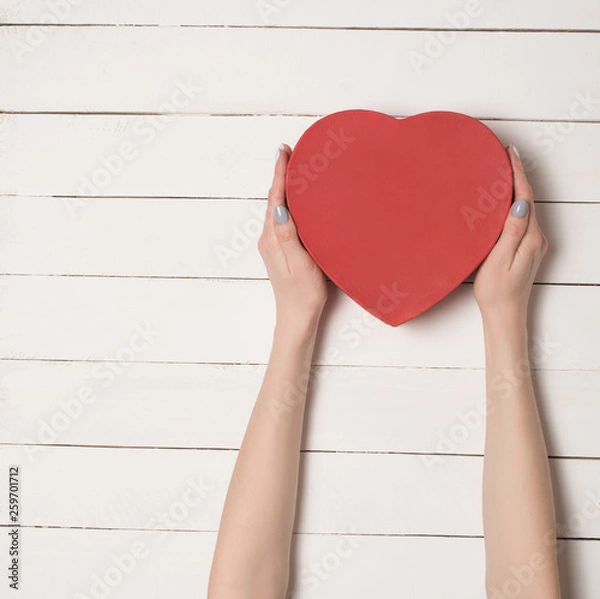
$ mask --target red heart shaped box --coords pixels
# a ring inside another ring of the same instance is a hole
[[[387,324],[397,326],[419,315],[446,296],[470,275],[489,253],[499,237],[509,210],[513,193],[513,176],[509,158],[502,144],[489,128],[476,119],[459,113],[440,111],[424,113],[401,119],[370,110],[346,110],[321,118],[304,132],[289,158],[286,182],[287,203],[304,246],[326,275],[350,297],[370,313]]]

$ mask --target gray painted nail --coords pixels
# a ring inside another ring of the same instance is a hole
[[[512,147],[515,154],[520,161],[521,159],[520,153],[516,146],[513,143]]]
[[[287,209],[285,206],[276,206],[274,210],[275,218],[276,222],[279,223],[283,223],[287,221],[289,217]]]
[[[284,148],[283,142],[278,148],[275,155],[275,163],[278,160],[281,152]]]
[[[511,210],[511,214],[515,216],[520,218],[525,217],[527,213],[529,208],[527,200],[519,199],[513,205]]]

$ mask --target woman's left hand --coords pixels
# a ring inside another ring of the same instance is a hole
[[[291,215],[287,210],[285,196],[285,186],[287,166],[291,150],[289,146],[282,144],[276,163],[273,182],[269,192],[267,209],[263,231],[258,241],[258,250],[266,266],[275,296],[277,324],[284,327],[317,326],[328,294],[325,276],[301,243]]]

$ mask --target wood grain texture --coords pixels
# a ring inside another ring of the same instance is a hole
[[[100,593],[104,582],[115,599],[138,597],[157,599],[172,596],[188,599],[206,596],[209,572],[216,534],[200,532],[176,532],[23,528],[22,532],[24,559],[36,576],[24,578],[20,594],[23,599],[38,599],[42,597],[77,597],[77,592],[89,598],[93,589]],[[381,596],[388,596],[391,588],[397,597],[439,599],[451,597],[480,598],[484,593],[483,541],[478,538],[381,537],[352,535],[349,531],[343,535],[295,535],[293,558],[295,576],[291,586],[291,599],[345,597],[352,599],[363,599],[375,591]],[[568,540],[561,543],[560,564],[564,596],[580,599],[592,597],[600,581],[597,565],[600,555],[600,542]],[[65,564],[69,564],[70,576],[64,576]],[[2,534],[2,550],[7,536]],[[137,557],[127,561],[134,551]]]
[[[18,361],[0,361],[0,443],[82,445],[137,447],[238,449],[266,367],[259,365],[165,364],[129,363],[110,378],[109,374],[117,365],[80,362]],[[414,452],[429,454],[483,454],[485,382],[482,369],[342,367],[327,366],[313,368],[303,449],[314,451]],[[600,453],[600,439],[589,423],[600,420],[600,371],[537,370],[534,379],[545,426],[549,453],[554,456],[597,457]],[[89,403],[82,401],[86,387],[92,390]]]
[[[482,118],[503,118],[598,121],[600,83],[589,75],[600,67],[600,43],[597,34],[529,33],[450,32],[430,50],[432,33],[417,31],[389,31],[293,29],[207,29],[168,27],[126,27],[44,28],[46,38],[37,46],[27,48],[28,28],[7,26],[0,38],[0,51],[10,57],[0,65],[0,77],[5,86],[0,109],[11,111],[198,113],[211,114],[324,114],[348,108],[367,108],[397,115],[440,109],[453,110]],[[553,69],[539,68],[542,57]],[[582,104],[581,95],[594,98]]]
[[[226,198],[265,198],[272,178],[275,150],[282,140],[293,146],[301,135],[316,119],[305,117],[258,116],[244,117],[169,116],[168,122],[161,116],[53,115],[22,115],[0,115],[0,193],[27,195],[181,197]],[[514,143],[519,147],[538,201],[596,202],[600,200],[596,157],[600,152],[600,123],[541,123],[486,121],[504,144]],[[66,202],[67,215],[77,220],[87,215],[86,202]]]
[[[21,524],[27,526],[214,531],[218,529],[223,504],[236,456],[236,451],[41,447],[4,447],[0,458],[3,470],[15,463],[23,466],[22,504],[27,506],[21,517]],[[395,454],[339,453],[304,453],[295,531],[307,533],[342,533],[351,530],[357,534],[410,535],[482,535],[481,496],[482,457],[472,456],[446,456],[438,463],[425,456]],[[600,538],[600,465],[597,460],[553,459],[552,464],[560,536],[566,538]],[[0,523],[7,524],[7,515],[2,513]]]
[[[90,598],[94,582],[98,593],[105,578],[113,583],[109,588],[110,596],[119,599],[146,597],[153,599],[174,596],[189,599],[206,596],[209,569],[215,540],[214,533],[192,532],[121,531],[23,528],[24,558],[36,576],[24,578],[21,595],[24,599],[38,599],[42,596],[57,597],[77,597],[76,592]],[[353,535],[298,535],[294,536],[294,562],[296,575],[291,587],[293,599],[312,597],[327,599],[334,597],[362,599],[376,590],[383,595],[393,589],[394,597],[442,599],[453,597],[483,597],[483,540],[476,538],[365,537]],[[560,563],[564,595],[576,599],[592,597],[600,581],[596,565],[600,556],[600,543],[596,541],[564,541],[561,545]],[[126,573],[122,570],[129,565],[123,558],[133,551],[139,556]],[[70,576],[63,575],[66,562],[72,571]],[[122,578],[112,569],[121,563]],[[437,575],[430,576],[433,568]]]
[[[71,275],[266,278],[266,270],[256,248],[256,242],[262,230],[267,202],[261,200],[214,200],[138,199],[116,198],[110,200],[90,198],[81,201],[78,209],[73,199],[45,197],[5,197],[0,198],[0,273],[5,274],[67,274]],[[562,284],[593,284],[600,281],[600,265],[597,259],[597,231],[600,227],[600,204],[538,203],[535,213],[550,243],[550,249],[535,282]],[[73,207],[78,218],[71,218]]]
[[[4,276],[0,278],[0,316],[4,323],[0,344],[0,358],[192,362],[233,363],[265,363],[268,358],[274,321],[274,301],[270,283],[265,280],[217,280],[75,277],[38,277]],[[469,284],[462,284],[450,295],[419,317],[395,328],[382,324],[333,286],[325,311],[314,363],[369,366],[419,366],[482,368],[484,363],[481,317]],[[600,362],[596,331],[600,287],[554,286],[536,286],[532,293],[530,345],[532,362],[542,368],[596,370]]]

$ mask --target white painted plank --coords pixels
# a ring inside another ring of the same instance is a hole
[[[270,349],[275,309],[270,283],[265,280],[219,280],[120,278],[3,276],[0,312],[3,324],[0,340],[0,357],[87,360],[266,363]],[[484,357],[480,315],[469,284],[464,284],[420,316],[398,327],[390,327],[375,319],[333,286],[325,311],[315,359],[316,364],[391,366],[484,367]],[[552,369],[597,369],[600,362],[597,338],[600,287],[552,286],[534,286],[531,303],[530,344],[542,367]]]
[[[160,534],[150,532],[51,530],[24,529],[22,533],[25,544],[23,560],[26,567],[21,594],[25,599],[38,599],[42,591],[52,593],[44,597],[77,597],[76,592],[91,596],[93,585],[101,586],[96,577],[119,580],[116,572],[107,570],[126,554],[139,553],[134,568],[117,583],[109,587],[110,596],[116,598],[147,597],[152,599],[170,596],[189,598],[205,597],[215,535],[210,533]],[[296,535],[294,539],[294,559],[290,598],[313,597],[365,597],[376,588],[381,596],[392,591],[405,593],[404,597],[426,596],[433,598],[446,599],[450,589],[464,597],[478,597],[483,586],[483,546],[480,539],[458,539]],[[587,571],[588,560],[596,554],[594,542],[584,562],[587,581],[594,580],[593,570]],[[71,576],[59,576],[61,565],[66,560],[74,572]],[[582,542],[568,542],[569,553],[581,546]],[[433,565],[439,576],[433,577],[425,575]],[[25,576],[27,572],[37,575]]]
[[[135,597],[161,599],[168,596],[189,599],[206,596],[210,568],[216,535],[212,533],[195,532],[191,533],[22,528],[21,532],[23,543],[23,574],[19,597],[26,599],[77,597],[76,592],[91,598],[93,588],[100,592],[105,578],[112,583],[108,588],[112,599],[128,599]],[[372,537],[347,534],[342,536],[296,534],[294,538],[292,576],[289,599],[344,597],[350,599],[363,599],[370,596],[439,599],[454,597],[480,599],[484,594],[484,547],[481,538],[452,538]],[[560,543],[560,567],[563,596],[577,598],[593,597],[600,583],[597,564],[600,559],[600,542],[568,540]],[[126,554],[131,556],[133,549],[138,556],[125,573],[128,563],[122,559]],[[65,576],[65,564],[69,564],[69,576]],[[117,572],[109,569],[120,563]],[[2,549],[6,542],[3,534]]]
[[[256,242],[262,231],[266,206],[266,200],[187,200],[165,199],[86,199],[79,218],[70,218],[70,199],[45,197],[23,197],[5,196],[0,199],[0,271],[4,274],[73,274],[159,276],[266,278],[267,272],[256,248]]]
[[[151,116],[0,115],[0,193],[25,195],[189,197],[220,198],[265,198],[271,181],[275,150],[282,140],[293,146],[303,131],[314,122],[315,118],[291,117],[220,117],[180,116],[164,123]],[[518,146],[528,166],[530,179],[539,200],[582,201],[600,201],[596,158],[600,153],[600,124],[503,122],[486,122],[507,146],[511,141]],[[75,220],[84,218],[88,204],[70,201],[65,204]],[[131,144],[132,152],[125,152],[127,159],[117,159],[125,144]],[[113,169],[114,175],[107,170],[107,164]]]
[[[157,0],[148,0],[124,3],[118,0],[104,0],[91,3],[72,0],[51,3],[40,0],[1,0],[0,7],[4,23],[118,24],[281,26],[334,27],[422,27],[452,29],[456,28],[579,29],[587,30],[600,27],[600,17],[595,0],[576,0],[566,5],[559,0],[536,0],[525,3],[514,0],[507,0],[503,2],[432,0],[426,3],[415,0],[400,2],[392,0],[375,0],[369,3],[368,11],[360,0],[344,0],[343,5],[334,0],[304,0],[298,3],[287,0],[229,0],[225,2],[200,2],[192,0],[171,0],[168,4]]]
[[[457,597],[477,599],[483,596],[483,541],[478,538],[436,538],[336,536],[299,534],[294,537],[293,578],[290,599],[343,597],[362,599],[375,591],[380,596],[438,599]],[[50,597],[70,597],[79,592],[89,596],[95,578],[112,580],[108,569],[115,564],[112,556],[119,558],[135,549],[143,552],[131,572],[125,574],[120,582],[109,588],[111,598],[127,599],[133,596],[157,599],[170,595],[184,599],[206,595],[208,577],[215,539],[215,533],[166,533],[113,531],[24,528],[22,532],[24,541],[24,562],[35,576],[25,576],[21,594],[24,599],[38,599],[43,591]],[[570,540],[561,543],[560,565],[564,597],[591,597],[599,582],[597,563],[600,552],[599,542]],[[60,574],[65,562],[71,565],[73,572],[69,577]],[[437,576],[430,576],[433,568]]]
[[[213,531],[217,529],[237,451],[85,448],[11,446],[3,448],[0,460],[3,470],[16,463],[22,467],[22,524],[29,526],[196,530]],[[358,534],[482,535],[481,486],[482,457],[445,456],[441,462],[430,456],[387,454],[308,453],[303,455],[298,514],[295,531],[309,533],[340,533],[352,530]],[[600,460],[552,459],[560,536],[566,538],[598,538],[600,534]],[[8,524],[5,509],[0,514],[0,524]]]
[[[264,366],[235,366],[129,363],[118,376],[101,378],[101,374],[110,372],[109,367],[91,363],[0,361],[0,443],[27,444],[212,448],[238,448],[264,375]],[[331,367],[314,367],[303,448],[309,450],[483,454],[485,381],[483,370]],[[549,454],[554,456],[600,457],[600,439],[589,423],[600,421],[600,371],[562,371],[540,370],[535,373],[536,389],[545,427]],[[87,386],[93,390],[92,402],[85,405],[80,398],[81,389]]]
[[[352,107],[368,108],[399,115],[438,109],[455,110],[483,118],[598,120],[600,83],[589,75],[600,68],[600,38],[592,33],[534,33],[514,32],[502,35],[488,32],[446,33],[434,48],[431,32],[362,30],[142,27],[58,27],[43,30],[49,35],[36,46],[26,45],[31,28],[7,26],[0,38],[0,52],[9,58],[0,64],[0,78],[5,86],[0,108],[10,111],[109,112],[170,112],[235,114],[262,113],[322,114]],[[570,110],[584,92],[595,99],[593,104]],[[540,57],[552,69],[540,67]],[[525,84],[528,93],[517,93]]]
[[[266,270],[255,246],[262,229],[267,202],[260,200],[217,200],[197,201],[166,199],[88,199],[80,218],[72,219],[65,198],[4,196],[0,200],[0,271],[4,274],[52,274],[267,278]],[[539,203],[536,207],[537,218],[552,246],[535,280],[541,283],[600,283],[600,265],[597,259],[597,232],[600,228],[600,204]],[[177,226],[164,226],[171,222]]]

